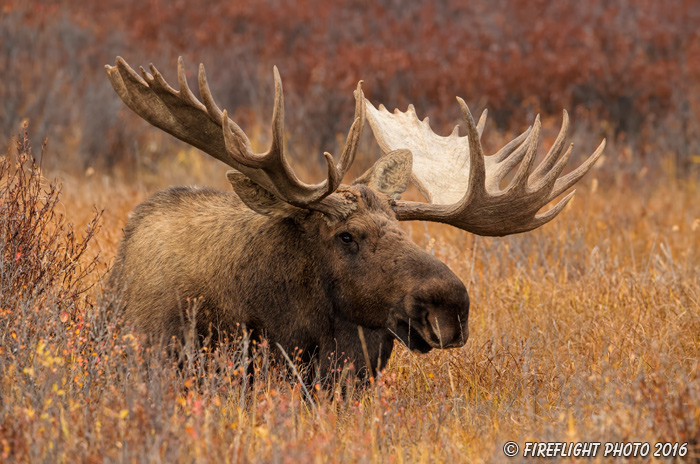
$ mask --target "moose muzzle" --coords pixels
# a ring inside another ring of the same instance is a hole
[[[469,297],[464,285],[446,266],[432,277],[421,282],[404,300],[404,314],[399,319],[397,337],[412,350],[426,352],[433,348],[448,348],[461,347],[466,343],[469,333],[468,329]]]

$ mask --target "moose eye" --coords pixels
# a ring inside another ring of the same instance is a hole
[[[353,240],[353,238],[351,234],[347,232],[342,232],[342,233],[338,235],[342,242],[347,243],[351,243]]]

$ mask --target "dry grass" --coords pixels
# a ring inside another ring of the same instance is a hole
[[[129,210],[155,188],[172,183],[205,183],[225,187],[217,165],[204,162],[197,171],[177,160],[161,167],[160,177],[62,176],[65,191],[58,206],[79,230],[94,217],[93,205],[106,210],[87,254],[101,253],[102,266],[83,279],[98,286],[87,298],[63,299],[61,282],[46,283],[40,299],[6,288],[0,298],[0,461],[36,462],[502,462],[504,441],[665,441],[690,443],[689,461],[700,456],[697,437],[700,430],[700,197],[697,184],[656,172],[657,182],[614,179],[604,167],[588,175],[572,204],[553,223],[531,233],[500,239],[484,239],[438,225],[406,224],[415,241],[442,258],[467,285],[471,295],[470,340],[464,348],[416,355],[398,346],[381,380],[345,400],[319,392],[314,404],[304,401],[301,386],[287,381],[261,357],[254,361],[261,374],[245,389],[241,356],[234,344],[209,354],[187,350],[182,371],[164,355],[142,349],[101,299],[99,281],[113,255]],[[5,251],[2,266],[20,263]]]

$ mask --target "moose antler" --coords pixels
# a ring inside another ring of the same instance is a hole
[[[335,191],[354,159],[365,117],[364,96],[359,82],[354,94],[356,99],[355,118],[349,132],[340,162],[336,165],[330,153],[324,153],[328,166],[328,178],[314,186],[304,183],[296,176],[284,154],[284,110],[282,85],[278,70],[274,67],[275,98],[272,122],[272,145],[265,154],[254,154],[250,141],[240,127],[218,108],[211,94],[203,64],[199,68],[199,87],[203,103],[196,98],[188,86],[182,57],[178,58],[178,79],[180,90],[173,89],[154,66],[150,64],[150,74],[140,67],[141,77],[121,58],[117,57],[115,66],[106,66],[108,76],[115,90],[127,106],[151,124],[200,149],[242,173],[257,184],[286,202],[299,207],[312,209],[326,197]]]
[[[533,125],[493,155],[485,157],[480,140],[486,118],[486,110],[476,126],[466,103],[457,97],[468,134],[460,138],[457,126],[449,137],[436,135],[430,128],[428,118],[419,122],[412,104],[405,113],[397,110],[392,115],[381,104],[378,110],[366,99],[367,118],[381,148],[386,152],[403,148],[413,152],[413,181],[430,203],[396,201],[394,208],[399,220],[422,220],[446,223],[470,232],[487,236],[501,236],[533,230],[551,220],[563,209],[574,194],[575,190],[546,212],[538,215],[539,210],[577,182],[593,166],[605,147],[605,139],[590,157],[576,169],[565,176],[559,177],[571,155],[573,144],[561,155],[569,124],[568,115],[564,110],[562,126],[557,138],[542,162],[532,171],[539,140],[540,124],[539,115]],[[518,163],[522,163],[508,186],[501,190],[500,182]]]

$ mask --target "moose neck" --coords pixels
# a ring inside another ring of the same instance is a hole
[[[249,211],[244,227],[232,228],[236,232],[228,236],[229,248],[239,258],[232,262],[227,270],[231,284],[221,299],[221,304],[235,306],[233,312],[238,317],[247,314],[244,318],[247,325],[264,333],[275,333],[277,338],[273,342],[279,343],[286,349],[307,348],[299,344],[315,345],[319,342],[313,338],[312,333],[330,333],[332,324],[333,311],[323,285],[326,263],[316,255],[312,239],[305,234],[292,219],[265,216]],[[259,317],[251,317],[246,308],[258,308]],[[322,326],[325,330],[317,330]]]
[[[302,220],[285,219],[259,215],[250,215],[250,224],[257,232],[247,235],[241,262],[237,263],[232,271],[234,281],[236,273],[253,276],[249,281],[235,290],[242,306],[264,308],[266,324],[275,323],[276,327],[261,328],[263,332],[275,332],[276,338],[272,341],[280,344],[287,351],[299,348],[308,353],[315,353],[322,365],[341,356],[354,361],[358,368],[366,363],[368,355],[372,372],[386,363],[393,349],[393,336],[385,327],[385,321],[377,316],[376,321],[368,317],[382,312],[372,307],[371,298],[360,304],[352,299],[346,290],[348,277],[334,267],[335,258],[328,246],[324,246],[327,223],[318,213],[311,213]],[[250,321],[253,327],[264,321]],[[366,355],[362,348],[363,339],[367,350]],[[357,316],[363,320],[363,324],[358,323]]]

